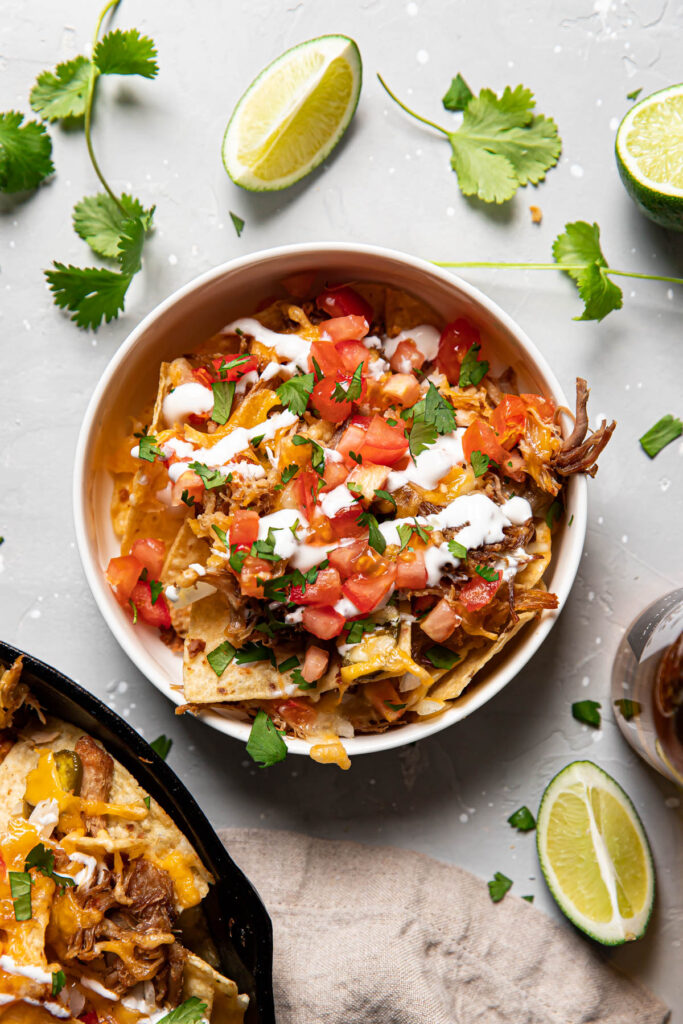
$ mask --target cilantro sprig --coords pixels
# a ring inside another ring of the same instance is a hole
[[[107,181],[95,156],[92,137],[92,122],[96,83],[104,75],[134,75],[150,79],[158,74],[155,43],[148,37],[140,35],[137,29],[110,31],[100,39],[100,30],[107,15],[117,4],[119,0],[109,0],[99,15],[94,34],[92,59],[81,55],[39,75],[30,95],[31,108],[45,121],[61,123],[69,127],[82,125],[89,159],[105,192],[83,198],[73,209],[73,227],[98,256],[117,262],[118,270],[95,267],[81,268],[55,261],[45,275],[56,304],[72,314],[71,319],[80,327],[97,329],[104,319],[109,322],[123,310],[128,287],[141,266],[144,241],[152,226],[154,207],[146,210],[137,199],[125,194],[118,196]],[[43,151],[36,162],[36,173],[44,171],[50,159],[43,140]],[[0,134],[0,187],[2,183],[2,138]],[[25,140],[38,146],[35,132]]]
[[[573,319],[602,321],[610,312],[621,309],[623,304],[623,291],[610,279],[615,276],[683,285],[683,278],[619,270],[610,266],[601,248],[599,226],[582,221],[566,223],[564,229],[553,242],[552,251],[555,262],[551,263],[536,262],[532,263],[496,261],[432,261],[438,266],[446,268],[471,269],[499,269],[543,271],[550,270],[564,272],[572,279],[584,304],[583,312]]]
[[[0,112],[0,192],[13,193],[34,189],[55,170],[52,160],[52,143],[45,126],[35,121],[24,122],[24,115],[16,111]]]
[[[487,203],[502,203],[512,198],[519,187],[538,183],[544,179],[547,171],[557,163],[562,146],[555,121],[535,111],[535,101],[532,91],[522,85],[506,88],[500,96],[486,88],[474,95],[461,77],[453,82],[443,101],[448,101],[447,109],[458,109],[463,111],[462,124],[453,132],[414,112],[400,101],[378,74],[379,81],[388,94],[406,113],[444,135],[451,145],[451,167],[456,173],[460,190],[467,196],[474,196]]]
[[[305,412],[309,398],[314,386],[314,376],[312,372],[290,378],[277,388],[276,393],[282,405],[286,407],[295,415],[301,417]]]
[[[247,752],[254,761],[262,767],[269,767],[285,759],[287,752],[287,746],[272,720],[261,708],[255,717],[246,747]]]

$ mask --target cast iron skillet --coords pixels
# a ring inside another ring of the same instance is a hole
[[[144,789],[158,801],[189,840],[215,880],[202,904],[224,975],[236,981],[240,991],[249,994],[250,1002],[245,1018],[246,1024],[275,1024],[272,988],[272,962],[273,940],[271,920],[258,894],[228,854],[193,797],[173,772],[138,733],[100,700],[52,667],[24,654],[22,677],[47,712],[73,724],[101,742],[112,755],[134,775]],[[22,652],[0,640],[0,668],[9,667]]]

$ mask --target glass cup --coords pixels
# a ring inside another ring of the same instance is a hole
[[[636,752],[660,773],[678,785],[683,787],[683,588],[664,595],[647,607],[629,626],[618,648],[613,667],[611,694],[616,720],[623,734]]]

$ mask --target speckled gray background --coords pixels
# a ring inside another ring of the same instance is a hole
[[[553,273],[471,272],[470,277],[519,321],[549,358],[567,392],[578,372],[592,382],[592,412],[617,417],[619,428],[590,491],[590,521],[585,558],[571,597],[552,635],[523,674],[473,718],[411,748],[357,759],[348,774],[293,757],[269,772],[256,770],[240,746],[190,718],[180,719],[119,650],[90,597],[75,550],[70,491],[74,446],[87,400],[105,365],[132,327],[165,296],[197,274],[232,257],[279,243],[328,239],[376,242],[434,259],[547,259],[552,239],[567,219],[597,219],[613,266],[683,275],[682,240],[641,219],[620,187],[612,152],[616,126],[628,107],[627,93],[642,85],[645,94],[681,79],[683,8],[680,0],[540,0],[520,2],[429,0],[203,1],[123,0],[114,24],[144,30],[157,40],[161,70],[157,81],[110,80],[100,88],[95,132],[97,152],[115,188],[131,190],[146,204],[157,203],[157,226],[122,319],[93,335],[79,331],[54,308],[40,273],[53,258],[86,266],[92,257],[70,228],[70,207],[84,194],[97,191],[81,135],[52,129],[57,176],[30,200],[0,206],[0,312],[2,441],[0,445],[0,632],[3,638],[56,665],[99,694],[149,739],[164,731],[175,739],[170,761],[216,824],[279,827],[416,848],[489,877],[498,869],[515,879],[514,892],[535,894],[537,907],[558,915],[539,875],[533,837],[512,833],[505,818],[522,802],[535,809],[548,778],[572,758],[590,757],[615,776],[631,793],[651,837],[660,885],[656,912],[645,941],[609,955],[615,963],[642,979],[677,1009],[673,1020],[683,1022],[682,952],[683,930],[683,834],[679,795],[626,748],[608,710],[601,730],[592,732],[571,718],[570,703],[585,696],[608,702],[610,663],[625,626],[646,603],[682,582],[683,446],[675,442],[650,463],[637,446],[638,436],[665,412],[681,413],[683,291],[655,283],[625,282],[625,308],[601,325],[572,322],[580,308],[569,284]],[[345,141],[321,172],[283,194],[252,196],[231,185],[222,168],[218,149],[230,109],[257,71],[287,46],[325,32],[347,32],[357,40],[364,59],[365,83],[359,109]],[[475,87],[525,83],[536,92],[539,109],[556,117],[564,143],[562,159],[545,184],[496,209],[466,201],[458,192],[445,142],[389,106],[374,76],[380,70],[398,92],[427,116],[449,123],[439,98],[458,69]],[[28,111],[27,94],[38,72],[85,49],[100,3],[3,0],[0,22],[0,107]],[[241,240],[233,232],[229,209],[247,221]],[[531,225],[528,204],[541,205],[544,223]]]

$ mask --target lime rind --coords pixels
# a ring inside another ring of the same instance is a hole
[[[227,125],[222,144],[222,156],[225,169],[235,184],[250,191],[277,191],[291,186],[313,171],[335,148],[345,133],[354,115],[358,103],[362,85],[362,60],[357,44],[349,37],[337,34],[317,37],[300,43],[286,51],[260,72],[240,98]],[[307,50],[318,54],[323,58],[319,65],[317,80],[308,83],[310,87],[296,98],[284,120],[289,123],[310,96],[313,87],[320,82],[326,70],[336,60],[343,60],[348,64],[353,80],[350,98],[343,115],[333,133],[311,159],[291,173],[281,178],[270,181],[263,180],[254,174],[239,157],[240,122],[245,106],[258,87],[267,84],[267,80],[297,55],[305,59]]]
[[[630,109],[621,122],[616,136],[615,151],[619,173],[626,190],[643,213],[661,226],[675,230],[683,230],[683,82],[656,92],[642,99]]]
[[[591,761],[576,761],[563,768],[550,782],[543,795],[537,818],[537,847],[540,865],[549,888],[560,909],[576,927],[603,945],[619,945],[642,937],[646,930],[654,907],[655,879],[651,849],[641,821],[629,797],[614,779]],[[548,835],[551,810],[558,797],[570,789],[579,787],[603,789],[618,802],[626,813],[640,841],[644,856],[645,882],[645,895],[641,908],[632,916],[624,917],[619,909],[620,896],[610,859],[595,822],[590,801],[586,795],[586,805],[591,822],[591,832],[603,882],[607,888],[612,908],[612,914],[609,920],[598,922],[581,911],[563,890],[548,853]]]

